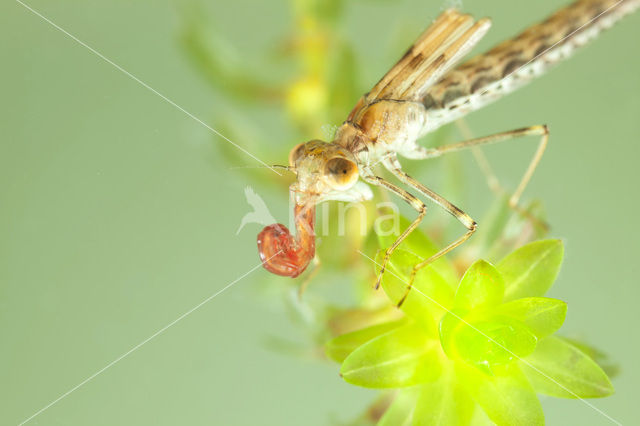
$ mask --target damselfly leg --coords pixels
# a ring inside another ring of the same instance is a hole
[[[509,199],[509,204],[513,209],[518,208],[518,203],[522,194],[540,161],[548,143],[549,134],[547,126],[537,125],[464,141],[435,148],[420,148],[410,157],[424,159],[437,157],[444,154],[504,141],[513,140],[520,137],[538,135],[540,139],[538,146],[521,180],[516,189]],[[417,272],[423,268],[468,240],[477,228],[477,224],[469,215],[404,172],[396,156],[389,156],[383,162],[384,166],[404,183],[412,187],[450,213],[467,228],[467,232],[432,256],[414,266],[405,294],[398,302],[398,307],[403,304],[410,292]],[[377,280],[376,287],[378,286],[391,255],[395,249],[418,224],[424,216],[424,207],[419,215],[405,232],[401,234],[391,247],[386,251]],[[425,203],[412,201],[400,192],[391,189],[403,198],[413,206],[417,206]],[[380,185],[390,189],[391,184],[378,177]],[[414,198],[414,196],[402,190],[406,194]]]
[[[418,216],[402,233],[396,240],[386,251],[381,266],[375,286],[376,290],[380,287],[381,280],[391,255],[399,245],[420,223],[426,213],[427,207],[420,199],[403,189],[368,170],[363,170],[363,179],[371,184],[382,187],[394,193],[403,199],[413,208],[418,212]]]
[[[485,178],[488,187],[492,192],[498,196],[503,197],[508,194],[508,190],[504,188],[492,167],[486,155],[480,147],[476,146],[471,148],[471,152],[477,164]],[[530,209],[523,206],[518,203],[514,205],[508,202],[508,207],[516,213],[531,223],[535,227],[545,234],[550,228],[548,223],[530,211]],[[473,135],[471,130],[467,124],[465,119],[463,118],[456,121],[456,125],[466,140],[473,140]]]
[[[395,156],[387,159],[383,162],[384,166],[388,169],[404,183],[414,188],[428,198],[443,208],[451,214],[467,228],[467,232],[453,242],[430,257],[415,265],[411,273],[407,289],[401,299],[396,303],[399,308],[406,299],[412,287],[415,276],[418,270],[431,263],[452,250],[470,238],[477,228],[477,224],[470,216],[447,200],[434,192],[404,172]],[[383,262],[384,266],[389,259],[391,254],[388,250]],[[402,234],[394,244],[396,246],[400,244],[404,238]],[[380,280],[381,276],[377,278]]]

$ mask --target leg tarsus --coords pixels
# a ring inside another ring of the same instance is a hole
[[[477,223],[474,221],[466,233],[449,245],[432,256],[415,265],[412,270],[407,288],[403,296],[398,303],[397,305],[398,309],[405,301],[413,287],[414,280],[419,270],[427,266],[465,242],[465,241],[469,239],[477,229]]]
[[[381,264],[381,268],[378,274],[374,288],[378,290],[381,284],[382,278],[392,254],[395,250],[409,234],[415,230],[419,224],[423,219],[426,213],[426,206],[420,201],[421,205],[418,209],[418,216],[405,230],[394,242],[385,252],[385,255]]]
[[[511,195],[508,202],[508,207],[525,218],[545,232],[549,230],[549,225],[545,222],[534,216],[519,204],[520,198],[532,176],[547,146],[549,137],[549,130],[547,125],[536,125],[525,128],[518,129],[481,138],[473,138],[471,131],[464,120],[460,118],[457,122],[458,127],[467,141],[452,145],[459,148],[453,149],[444,147],[441,153],[451,152],[470,147],[475,158],[487,180],[487,184],[492,192],[501,196],[508,193],[500,183],[483,152],[479,149],[479,145],[484,145],[502,141],[511,140],[521,136],[534,135],[539,135],[541,138],[538,147],[531,160],[515,191]]]
[[[537,125],[464,141],[458,143],[430,149],[423,148],[410,158],[420,159],[433,158],[447,153],[499,142],[522,136],[535,135],[540,135],[541,139],[536,151],[516,189],[509,199],[509,207],[530,219],[532,218],[530,214],[520,207],[518,203],[522,194],[533,174],[547,146],[549,135],[549,131],[547,125]],[[477,223],[468,215],[451,203],[405,173],[401,168],[395,155],[384,159],[383,164],[403,182],[411,186],[444,208],[465,226],[468,231],[462,236],[434,255],[415,266],[410,277],[410,281],[405,294],[398,303],[398,308],[404,303],[413,285],[416,273],[422,268],[459,246],[471,237],[477,228]],[[408,228],[387,252],[375,287],[378,288],[388,260],[393,251],[408,234]],[[536,220],[531,222],[540,224],[544,229],[549,228],[546,224]],[[500,187],[496,179],[491,186],[494,189]],[[412,231],[419,221],[417,218],[410,227]],[[383,185],[395,192],[402,196],[402,193],[386,185]],[[406,201],[413,205],[409,199],[404,197]],[[381,181],[375,183],[381,186]],[[377,178],[385,182],[382,178]]]
[[[381,268],[376,280],[375,287],[376,291],[380,287],[381,281],[387,265],[393,252],[402,242],[420,223],[426,213],[426,205],[415,196],[401,188],[387,181],[383,178],[375,175],[369,170],[364,170],[363,178],[368,182],[374,185],[384,187],[402,198],[412,207],[418,212],[418,216],[403,232],[386,251],[381,264]]]
[[[442,207],[453,216],[467,228],[467,232],[456,240],[433,255],[414,266],[410,278],[406,292],[397,304],[398,308],[403,304],[412,288],[416,273],[423,268],[454,249],[469,239],[477,229],[477,223],[470,216],[447,200],[434,192],[404,172],[396,157],[392,157],[384,162],[385,166],[404,183],[414,188],[427,197]]]

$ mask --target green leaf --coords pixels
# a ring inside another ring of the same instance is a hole
[[[436,381],[421,386],[421,390],[414,413],[413,420],[413,426],[424,426],[435,425],[458,426],[469,425],[474,411],[475,405],[469,396],[457,383],[453,371],[443,375]]]
[[[525,376],[516,364],[511,364],[497,374],[488,375],[475,368],[457,363],[455,369],[462,384],[472,397],[483,409],[492,421],[499,425],[544,425],[544,414],[540,403],[533,389]]]
[[[433,380],[440,372],[440,365],[438,354],[439,342],[423,333],[420,328],[414,325],[407,325],[391,331],[368,342],[356,349],[344,360],[341,370],[341,374],[345,381],[360,386],[372,388],[384,388],[407,387]]]
[[[499,304],[502,300],[504,292],[504,281],[499,271],[491,264],[483,260],[479,260],[470,266],[464,275],[455,295],[454,307],[471,310],[477,308],[483,308]]]
[[[479,368],[488,373],[493,373],[496,367],[506,365],[514,360],[531,354],[536,349],[537,339],[530,329],[520,322],[506,317],[497,319],[487,320],[483,319],[475,320],[466,319],[460,316],[454,319],[450,319],[454,314],[447,314],[441,324],[441,340],[448,356],[454,359],[460,359]]]
[[[334,338],[327,342],[325,346],[325,352],[328,358],[337,362],[342,363],[346,357],[358,347],[371,340],[400,326],[404,321],[398,321],[388,322],[372,326],[359,330],[341,335]]]
[[[416,274],[412,288],[401,307],[402,311],[410,317],[421,324],[427,330],[436,335],[435,320],[440,318],[453,303],[453,290],[437,271],[432,268],[423,268]],[[417,256],[403,249],[396,249],[388,265],[382,280],[382,288],[393,303],[398,303],[406,294],[413,266],[420,260]],[[376,264],[381,265],[385,251],[381,250],[376,257]],[[376,272],[380,271],[378,266]]]
[[[542,240],[525,245],[508,255],[497,265],[497,269],[501,272],[505,281],[505,295],[504,300],[508,301],[524,297],[541,296],[545,294],[557,277],[563,257],[564,248],[561,240]]]
[[[385,412],[377,424],[377,426],[407,426],[411,425],[413,415],[420,388],[418,387],[414,387],[412,388],[404,389],[400,391],[391,405]]]
[[[439,251],[439,247],[432,242],[420,229],[416,229],[405,238],[398,248],[405,250],[415,255],[421,262],[435,254]],[[426,268],[433,268],[454,288],[458,281],[458,277],[455,269],[449,260],[445,257],[441,257]],[[378,233],[378,240],[381,249],[385,250],[395,242],[400,233],[409,227],[412,222],[403,216],[399,216],[399,221],[398,232],[390,235]]]
[[[325,326],[324,328],[327,333],[328,338],[332,338],[373,326],[402,319],[404,315],[394,307],[389,305],[377,304],[377,306],[368,306],[355,307],[346,309],[333,305],[326,305]],[[308,315],[300,319],[300,321],[309,321],[308,311],[299,309],[300,313],[299,316]],[[368,287],[369,297],[371,297],[371,277],[361,284]]]
[[[468,313],[466,310],[458,309],[453,309],[445,315],[444,315],[439,324],[439,330],[438,328],[441,343],[443,350],[450,359],[455,359],[459,358],[456,350],[453,346],[454,339],[459,329],[465,326],[466,319],[465,318]]]
[[[598,364],[607,375],[611,379],[617,376],[620,372],[620,365],[616,361],[611,359],[608,354],[585,342],[570,338],[562,337],[562,339],[575,347],[592,359]]]
[[[522,360],[521,367],[530,380],[537,392],[556,397],[569,398],[591,398],[608,396],[614,392],[613,386],[604,372],[593,360],[577,348],[561,338],[550,336],[540,342],[535,352]]]
[[[556,299],[537,297],[529,297],[512,301],[504,304],[496,308],[495,313],[501,315],[505,315],[520,321],[530,328],[539,340],[552,334],[560,328],[564,321],[566,316],[567,306],[565,302]]]

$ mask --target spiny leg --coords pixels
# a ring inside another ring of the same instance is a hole
[[[529,132],[528,135],[539,135],[541,138],[538,147],[525,172],[518,186],[509,199],[509,205],[513,207],[517,207],[521,196],[537,167],[548,144],[549,136],[549,131],[546,125],[534,126],[528,128]]]
[[[549,135],[549,131],[546,125],[537,125],[499,133],[483,137],[470,139],[457,143],[434,148],[426,148],[420,147],[408,157],[415,159],[425,159],[437,157],[447,153],[470,149],[499,142],[511,140],[525,136],[540,136],[540,140],[537,148],[526,170],[514,192],[509,199],[509,207],[520,214],[526,217],[539,226],[544,229],[549,228],[547,224],[534,217],[522,207],[520,206],[519,201],[522,194],[540,161],[548,143]],[[490,188],[502,191],[491,169],[482,170],[488,178]],[[484,169],[482,161],[487,159],[482,154],[476,151],[475,154],[482,168]],[[489,164],[485,162],[485,167]]]
[[[485,177],[489,189],[497,195],[502,196],[508,194],[508,191],[502,186],[489,161],[481,147],[475,146],[470,148],[473,156],[480,169]],[[519,204],[513,204],[509,201],[508,207],[521,216],[530,221],[531,224],[537,227],[544,232],[549,231],[549,225],[543,220],[537,217],[528,210]],[[474,139],[472,133],[465,119],[461,118],[455,122],[463,136],[468,140]],[[533,157],[532,162],[535,161]]]
[[[512,140],[519,137],[528,136],[541,136],[538,147],[516,189],[510,198],[509,203],[513,206],[517,205],[521,195],[540,161],[548,143],[549,136],[549,132],[546,125],[536,125],[478,138],[471,139],[461,142],[431,149],[430,156],[439,156],[451,152],[459,151],[464,149],[486,145],[508,140]]]
[[[402,198],[412,207],[418,212],[418,216],[403,232],[386,251],[381,264],[381,268],[376,281],[375,288],[379,288],[381,280],[391,256],[394,251],[402,242],[420,223],[426,213],[426,205],[419,199],[410,193],[399,187],[387,181],[383,178],[375,175],[369,170],[364,170],[363,177],[366,181],[374,185],[384,187]]]
[[[485,177],[487,185],[491,191],[500,196],[506,194],[506,190],[502,186],[488,159],[480,147],[472,147],[471,150],[473,156],[481,171]],[[473,134],[466,121],[464,118],[460,118],[455,122],[463,137],[467,140],[473,139]]]
[[[536,135],[541,136],[538,147],[516,189],[509,199],[509,206],[516,211],[521,211],[518,202],[545,150],[548,142],[549,131],[546,125],[539,125],[500,133],[484,137],[471,139],[457,143],[429,149],[423,148],[412,154],[410,158],[434,158],[450,152],[454,152],[508,140],[523,136]],[[467,214],[401,170],[401,166],[396,157],[391,157],[382,163],[403,182],[415,188],[441,206],[459,220],[467,229],[466,233],[434,255],[415,266],[412,273],[407,291],[398,304],[399,307],[410,293],[416,272],[463,243],[475,232],[477,225]]]
[[[414,188],[439,205],[452,215],[467,228],[467,232],[447,246],[442,249],[435,254],[414,266],[405,293],[396,306],[400,307],[404,303],[412,288],[416,273],[421,269],[457,247],[470,238],[477,228],[477,223],[467,214],[444,198],[434,192],[404,172],[396,157],[391,157],[383,163],[386,167],[404,183]]]

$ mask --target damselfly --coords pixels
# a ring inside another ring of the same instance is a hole
[[[454,68],[457,64],[487,32],[491,24],[489,19],[476,20],[452,8],[442,13],[374,87],[360,99],[345,121],[338,129],[332,142],[314,140],[297,145],[290,153],[288,168],[297,174],[297,180],[290,188],[291,196],[295,202],[295,221],[297,233],[295,239],[284,225],[277,224],[266,227],[258,236],[259,252],[265,268],[276,274],[295,277],[303,272],[315,254],[314,219],[315,204],[328,200],[363,201],[373,197],[367,183],[387,189],[405,200],[417,213],[417,217],[386,251],[376,283],[377,288],[393,251],[421,222],[427,209],[423,201],[415,195],[375,174],[374,166],[381,163],[401,182],[442,207],[464,225],[466,233],[430,257],[415,265],[407,291],[398,303],[402,304],[409,292],[416,272],[469,239],[477,228],[476,221],[450,202],[404,172],[398,160],[398,155],[410,159],[430,159],[452,152],[530,135],[539,135],[539,145],[524,174],[509,200],[510,206],[515,209],[547,145],[549,133],[545,125],[532,126],[434,148],[425,148],[416,143],[417,139],[480,108],[529,82],[591,40],[622,17],[640,7],[640,0],[579,0],[555,13],[539,24]]]

